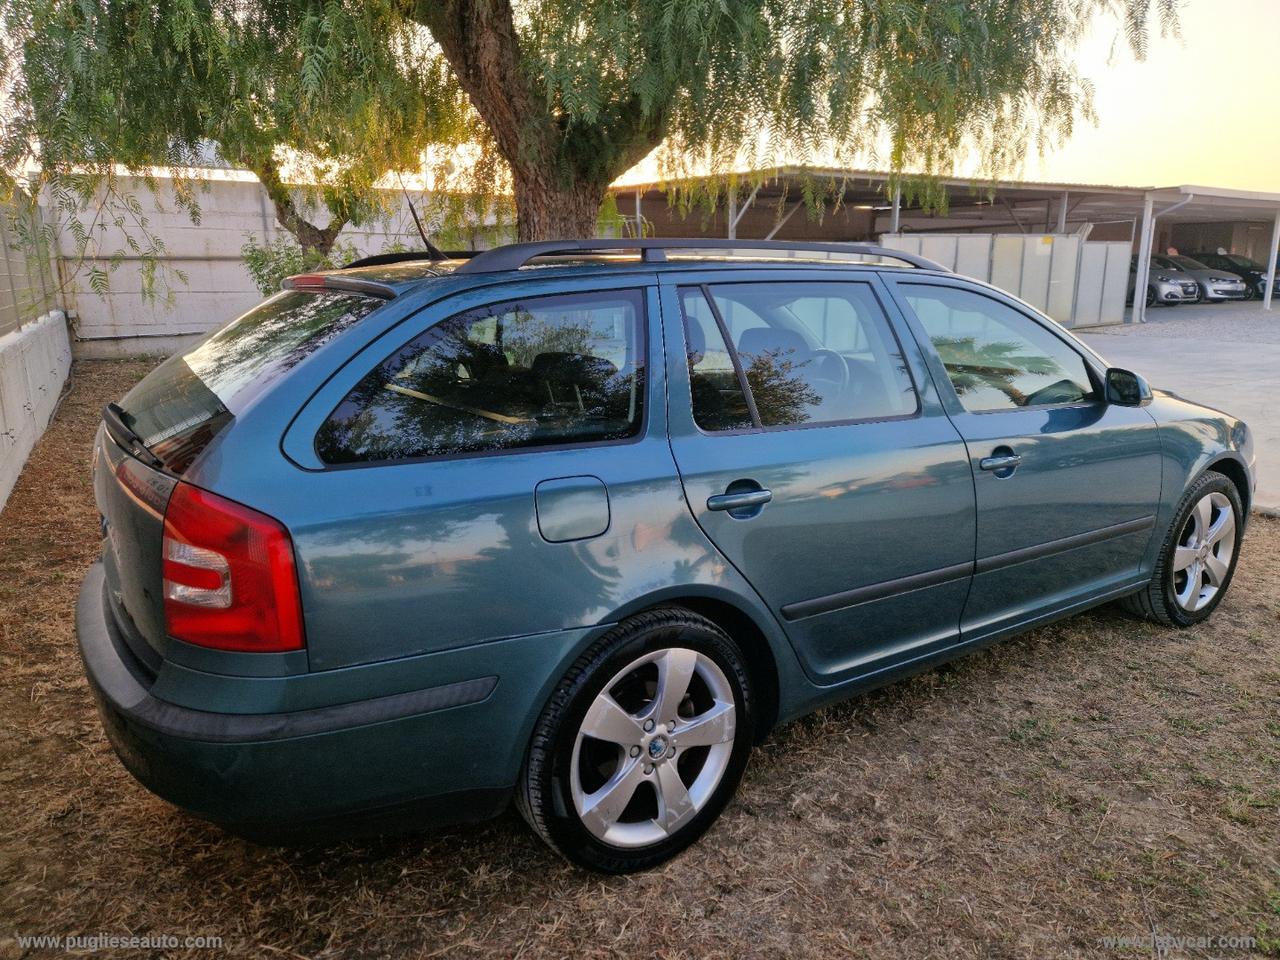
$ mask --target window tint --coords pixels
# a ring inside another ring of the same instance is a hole
[[[469,311],[438,323],[387,358],[346,395],[317,436],[317,453],[327,463],[394,460],[542,445],[617,440],[637,434],[643,414],[643,303],[640,291],[611,291],[510,301]]]
[[[944,364],[956,392],[967,411],[982,412],[1029,406],[1072,403],[1093,399],[1094,393],[1084,359],[1062,340],[1030,318],[990,297],[959,288],[910,284],[902,286],[910,306],[920,320]]]
[[[911,416],[917,409],[917,399],[901,350],[874,295],[866,284],[843,282],[789,282],[713,285],[710,290],[720,314],[754,315],[760,322],[730,333],[763,427]]]
[[[685,327],[693,413],[696,424],[704,431],[715,431],[750,428],[754,425],[737,371],[710,306],[699,288],[682,288],[680,294]]]

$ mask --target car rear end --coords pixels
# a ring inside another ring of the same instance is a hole
[[[106,407],[93,450],[93,483],[103,534],[102,558],[85,579],[76,611],[80,652],[109,738],[126,767],[153,792],[198,815],[252,831],[262,824],[277,832],[293,823],[310,827],[351,810],[390,806],[421,792],[421,781],[395,775],[404,771],[403,744],[387,726],[399,724],[406,737],[432,735],[431,717],[456,705],[482,701],[492,691],[493,676],[451,681],[447,670],[436,672],[439,683],[405,682],[402,674],[318,676],[309,666],[295,546],[287,524],[249,503],[226,496],[217,479],[228,471],[226,447],[239,430],[255,434],[254,412],[292,379],[308,380],[307,363],[387,303],[388,297],[326,287],[324,278],[280,294],[214,333],[194,349],[166,360],[118,403]],[[287,483],[289,468],[268,430],[248,455],[235,455],[238,476],[260,474],[265,485]],[[506,799],[496,790],[478,793],[463,810],[482,817]]]

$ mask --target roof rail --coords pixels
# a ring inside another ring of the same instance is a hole
[[[455,273],[487,273],[515,270],[540,257],[562,254],[613,251],[638,250],[644,263],[667,262],[666,250],[735,250],[739,249],[839,253],[879,257],[897,260],[917,268],[949,272],[945,267],[933,261],[905,252],[871,244],[851,243],[718,239],[719,238],[697,238],[583,239],[529,242],[510,244],[478,253],[457,269]]]
[[[359,258],[343,265],[340,269],[348,269],[360,267],[377,266],[404,262],[419,261],[439,262],[442,258],[425,251],[407,251],[378,254]],[[476,251],[440,251],[444,255],[443,259],[467,259],[476,255]]]

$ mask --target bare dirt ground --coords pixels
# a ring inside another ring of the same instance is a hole
[[[1280,523],[1254,517],[1233,592],[1208,625],[1182,632],[1141,624],[1107,608],[1056,625],[780,729],[754,757],[738,797],[700,845],[657,872],[611,880],[576,871],[544,849],[514,814],[476,828],[312,849],[256,848],[147,795],[118,764],[100,730],[74,646],[73,607],[79,579],[96,555],[96,516],[87,479],[90,439],[101,403],[120,396],[146,369],[145,363],[77,363],[73,390],[25,470],[0,523],[0,957],[50,954],[20,947],[16,934],[213,935],[223,938],[220,950],[172,949],[172,955],[257,957],[556,956],[767,957],[1056,957],[1157,956],[1150,936],[1253,938],[1253,947],[1162,940],[1165,956],[1280,956]],[[1106,937],[1146,938],[1125,951],[1106,945]]]

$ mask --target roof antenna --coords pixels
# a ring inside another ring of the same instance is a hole
[[[399,171],[395,171],[418,232],[427,252],[432,260],[447,260],[448,256],[429,240],[406,188]]]

